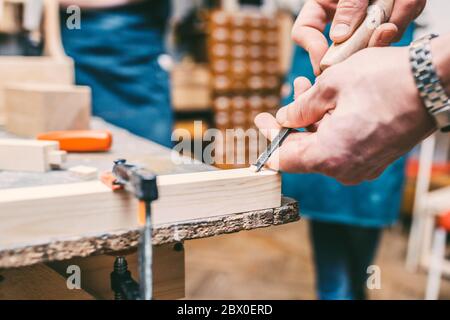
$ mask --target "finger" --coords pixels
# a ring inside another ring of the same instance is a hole
[[[292,132],[283,143],[273,154],[267,163],[267,166],[272,169],[288,172],[304,173],[307,172],[315,172],[316,164],[321,161],[322,155],[318,152],[319,148],[316,142],[316,134],[307,132]]]
[[[306,127],[307,131],[310,132],[317,132],[317,131],[321,125],[327,122],[327,119],[329,122],[329,118],[333,111],[334,110],[329,110],[322,118],[322,119],[313,124],[310,125]]]
[[[320,125],[320,120],[319,122],[312,124],[306,127],[306,130],[309,132],[317,132],[318,129]]]
[[[315,163],[319,160],[316,151],[318,148],[314,148],[315,138],[310,138],[313,134],[309,132],[292,132],[286,139],[280,147],[272,155],[266,165],[270,168],[276,170],[281,170],[291,172],[312,172],[315,167]],[[267,113],[262,113],[255,118],[255,123],[265,137],[272,141],[275,136],[273,132],[279,132],[280,126],[273,116]]]
[[[281,128],[281,127],[273,116],[269,113],[261,113],[256,116],[254,120],[255,125],[257,126],[260,131],[268,140],[272,141],[278,134]]]
[[[296,99],[303,93],[310,89],[312,85],[308,78],[303,77],[299,77],[294,80],[294,99]]]
[[[294,80],[294,98],[296,99],[302,94],[312,87],[312,85],[308,78],[303,77],[299,77]],[[315,132],[317,131],[318,123],[315,123],[308,126],[307,129],[310,132]]]
[[[315,75],[319,75],[321,71],[320,68],[320,62],[328,49],[328,43],[326,38],[323,33],[327,24],[330,19],[326,9],[314,0],[311,0],[306,2],[296,20],[292,30],[292,37],[295,42],[309,53],[311,62]]]
[[[426,4],[426,0],[395,0],[393,11],[389,22],[394,23],[398,28],[398,33],[394,40],[395,41],[399,41],[401,38],[404,32],[408,26],[414,19],[418,17],[423,10]]]
[[[277,136],[282,127],[280,125],[274,117],[269,113],[261,113],[255,117],[254,122],[264,137],[271,141]],[[308,127],[308,132],[313,132],[317,131],[319,123],[315,123]]]
[[[299,77],[294,80],[294,98],[296,99],[302,94],[311,88],[312,85],[308,78],[303,77]],[[314,123],[307,127],[308,132],[316,132],[318,127],[318,123]]]
[[[396,25],[392,23],[385,23],[381,25],[374,31],[374,32],[369,42],[369,47],[384,47],[388,46],[393,42],[394,42],[396,37],[398,33],[398,29]]]
[[[335,107],[335,102],[336,94],[333,88],[326,88],[319,82],[318,82],[307,91],[300,95],[295,101],[279,110],[276,115],[277,120],[280,125],[284,127],[295,128],[300,128],[307,127],[321,120],[326,113]]]
[[[361,23],[367,14],[368,0],[339,0],[336,11],[333,20],[330,33],[330,37],[335,43],[340,43],[348,39],[353,33],[356,29]]]

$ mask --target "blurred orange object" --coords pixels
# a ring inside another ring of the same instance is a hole
[[[65,131],[55,131],[39,134],[37,137],[38,140],[43,140],[58,141],[60,145],[60,149],[69,152],[104,152],[110,150],[112,143],[112,135],[110,131],[106,130],[69,130]]]
[[[406,173],[407,177],[414,178],[416,178],[418,173],[419,163],[420,162],[416,159],[410,158],[407,162],[406,169]],[[450,174],[450,162],[446,162],[448,163],[433,163],[432,168],[432,175],[440,175],[444,174],[446,175]]]
[[[108,187],[113,191],[121,190],[124,189],[124,186],[116,183],[117,179],[116,178],[112,173],[113,172],[103,172],[100,176],[100,181]]]
[[[438,226],[446,230],[446,231],[450,231],[450,211],[447,212],[447,213],[438,216],[437,221]]]

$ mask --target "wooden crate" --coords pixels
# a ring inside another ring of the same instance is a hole
[[[199,111],[211,109],[211,88],[210,90],[211,75],[208,67],[204,65],[187,62],[182,62],[174,68],[171,75],[172,85],[172,102],[173,106],[176,111]]]

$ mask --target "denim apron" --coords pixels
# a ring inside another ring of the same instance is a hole
[[[319,174],[283,174],[283,194],[298,200],[300,205],[300,210],[303,215],[317,221],[339,223],[350,225],[366,227],[381,227],[393,224],[397,220],[400,209],[404,179],[405,157],[391,164],[384,173],[377,179],[354,186],[345,186],[333,179]],[[307,52],[298,46],[295,50],[291,71],[287,79],[291,85],[297,76],[305,76],[314,82],[314,75]],[[407,45],[412,41],[413,31],[413,25],[407,30],[402,39],[397,45]],[[284,101],[285,106],[293,100],[292,96]]]
[[[82,10],[80,25],[81,29],[70,29],[65,25],[69,15],[65,10],[61,10],[61,30],[63,43],[66,53],[75,60],[76,84],[90,86],[93,94],[93,114],[113,124],[126,129],[133,133],[166,146],[170,146],[173,118],[170,101],[169,80],[167,72],[162,69],[158,62],[158,57],[164,53],[164,34],[170,7],[168,0],[152,0],[136,4],[97,10]]]

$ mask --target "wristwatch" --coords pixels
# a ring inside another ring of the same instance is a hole
[[[431,34],[414,41],[410,46],[409,53],[411,66],[415,81],[421,98],[428,111],[434,118],[436,120],[437,126],[442,132],[450,132],[450,100],[442,84],[433,64],[430,41],[438,36],[435,34]]]

